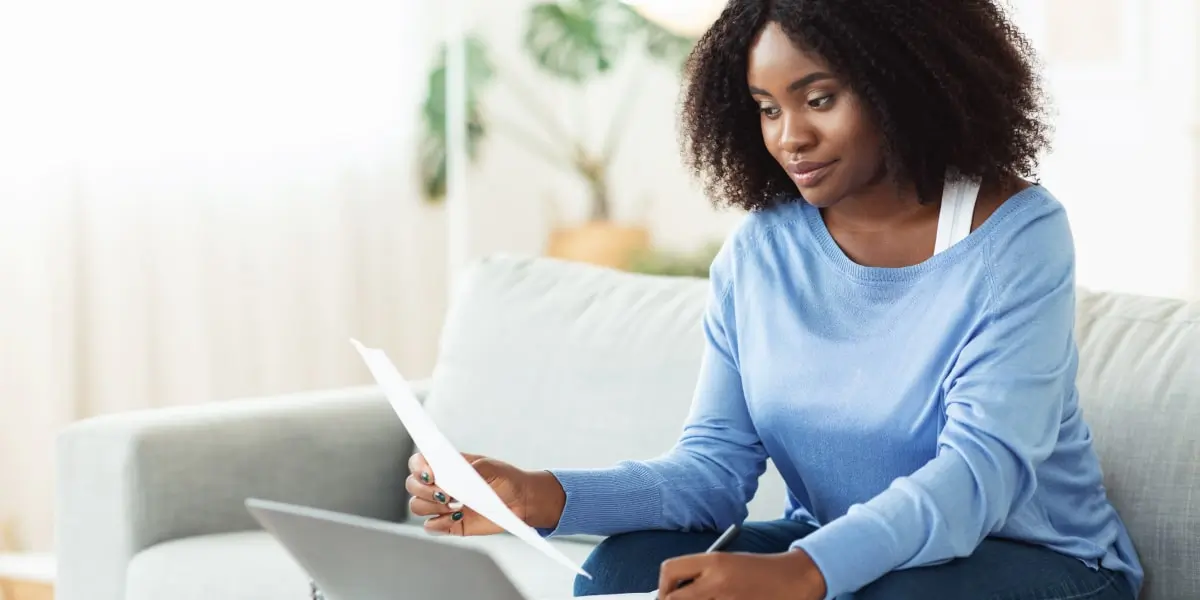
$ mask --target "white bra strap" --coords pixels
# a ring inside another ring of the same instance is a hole
[[[942,252],[968,236],[971,230],[975,204],[980,187],[980,182],[976,180],[952,180],[948,178],[944,186],[934,250],[934,254]]]

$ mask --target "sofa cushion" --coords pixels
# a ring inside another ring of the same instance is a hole
[[[446,320],[426,409],[459,450],[490,455],[528,468],[608,466],[620,460],[652,458],[670,449],[679,436],[690,407],[703,348],[701,321],[709,282],[701,279],[653,277],[549,259],[494,256],[475,263],[462,279]],[[772,466],[760,481],[760,490],[751,506],[751,518],[778,518],[783,515],[786,488]]]
[[[1105,473],[1105,481],[1111,498],[1130,531],[1148,574],[1142,600],[1193,600],[1200,597],[1200,385],[1200,303],[1116,294],[1103,294],[1079,290],[1077,332],[1081,358],[1078,380],[1085,421],[1089,422]]]
[[[256,531],[191,537],[158,544],[139,553],[130,564],[127,576],[127,600],[259,600],[270,598],[303,600],[309,597],[309,579],[282,547],[267,533]],[[488,552],[529,598],[569,598],[575,575],[515,537],[501,535],[475,538],[437,538],[442,542],[474,546]],[[581,564],[593,546],[568,541],[554,540],[552,544]]]
[[[169,598],[173,600],[249,600],[294,598],[302,600],[309,596],[308,578],[299,567],[266,532],[241,532],[183,538],[155,545],[140,552],[131,560],[127,572],[125,600],[157,600]]]

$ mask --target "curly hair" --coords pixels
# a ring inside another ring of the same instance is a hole
[[[1048,146],[1049,134],[1033,49],[994,0],[731,0],[718,19],[696,44],[686,64],[680,125],[685,165],[699,178],[713,203],[752,211],[799,199],[796,188],[763,144],[758,107],[747,92],[747,63],[752,42],[768,22],[777,23],[798,48],[816,53],[859,96],[884,140],[884,162],[896,184],[912,184],[921,202],[936,200],[948,170],[983,179],[1033,175],[1039,152]]]

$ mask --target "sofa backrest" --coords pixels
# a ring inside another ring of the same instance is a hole
[[[475,263],[462,278],[447,314],[426,408],[432,417],[461,451],[492,455],[527,468],[608,466],[620,460],[652,458],[668,450],[679,436],[689,409],[703,345],[700,325],[708,281],[688,278],[649,277],[550,259],[494,256]],[[779,518],[783,514],[785,486],[772,467],[762,479],[751,509],[752,519]]]
[[[1084,418],[1092,430],[1095,446],[1101,459],[1109,495],[1131,533],[1148,574],[1141,600],[1194,600],[1200,598],[1200,303],[1079,290],[1076,339],[1080,350],[1080,370],[1077,378]]]
[[[462,279],[447,316],[427,406],[432,417],[461,450],[495,456],[527,468],[608,466],[620,460],[651,458],[669,449],[679,435],[690,405],[703,344],[700,322],[709,282],[690,278],[649,277],[549,259],[496,256],[477,262]],[[1080,388],[1085,418],[1092,427],[1112,498],[1132,533],[1149,573],[1144,600],[1200,599],[1200,361],[1199,304],[1080,291],[1077,335],[1081,351]],[[783,513],[786,489],[773,466],[763,478],[750,510],[752,519],[779,518]]]

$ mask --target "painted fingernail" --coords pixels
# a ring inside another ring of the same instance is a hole
[[[439,491],[434,493],[434,498],[438,503],[446,504],[448,499],[446,495],[443,492]]]
[[[452,510],[458,511],[463,507],[463,503],[456,501],[452,501],[454,502],[449,502],[447,506]]]
[[[461,520],[464,516],[464,512],[458,511],[460,512],[454,512],[451,516],[452,520],[456,522]]]
[[[429,473],[427,472],[422,472],[420,476],[422,481],[427,484],[431,482],[431,477]]]

